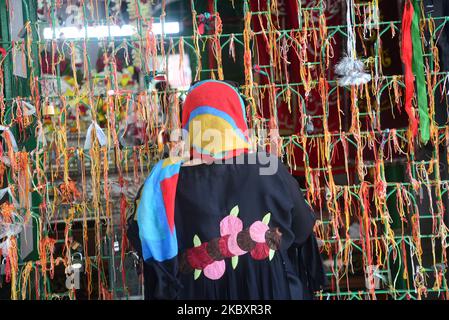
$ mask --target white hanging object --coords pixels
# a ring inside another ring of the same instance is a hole
[[[346,19],[347,17],[347,53],[345,57],[336,65],[335,69],[335,73],[341,77],[338,80],[338,86],[359,85],[368,83],[371,79],[371,75],[365,71],[363,62],[359,59],[357,59],[356,46],[356,41],[354,33],[354,29],[352,20],[351,9],[355,7],[354,0],[346,0],[347,12]]]
[[[5,240],[0,242],[0,248],[1,256],[4,256],[2,257],[7,258],[10,244],[10,237],[7,237]]]
[[[16,223],[4,223],[0,222],[0,238],[10,237],[16,235],[20,233],[22,229],[22,224]]]
[[[19,205],[17,201],[11,191],[10,187],[8,187],[6,188],[0,189],[0,200],[7,194],[9,194],[11,198],[13,203],[16,208],[20,206]]]
[[[23,229],[24,222],[22,217],[17,214],[13,211],[12,215],[14,222],[5,222],[0,216],[0,239],[5,239],[0,242],[0,248],[1,254],[5,257],[7,257],[9,249],[11,237],[18,235]]]
[[[25,101],[22,101],[23,109],[23,114],[26,116],[30,116],[36,113],[36,108],[34,106],[29,103]]]
[[[1,158],[0,156],[0,161],[6,165],[6,166],[10,167],[11,163],[10,158],[4,155]]]
[[[37,139],[37,143],[42,143],[42,146],[46,146],[47,143],[43,128],[42,124],[39,120],[37,126],[36,131],[38,132],[36,133]]]
[[[314,129],[314,125],[312,119],[312,118],[309,117],[307,122],[306,129],[307,134],[311,134],[313,133],[315,128]]]
[[[14,136],[10,130],[9,127],[3,126],[0,125],[0,131],[3,131],[3,134],[6,134],[9,138],[14,152],[18,152],[18,148],[17,143]]]
[[[96,136],[100,145],[101,146],[105,146],[107,142],[107,139],[105,134],[99,125],[94,121],[93,120],[87,130],[85,143],[83,148],[87,150],[92,148],[92,131],[95,127],[95,130]]]

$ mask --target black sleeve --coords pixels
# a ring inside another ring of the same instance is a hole
[[[306,299],[314,299],[314,292],[321,290],[327,283],[327,279],[325,275],[324,269],[321,257],[316,238],[313,233],[299,249],[298,247],[299,273],[300,277],[303,284],[306,289],[305,291]]]
[[[292,229],[295,234],[295,243],[296,251],[293,258],[297,259],[296,264],[299,269],[299,275],[302,283],[305,289],[305,299],[313,299],[313,293],[322,289],[326,283],[326,278],[318,245],[313,229],[316,219],[314,211],[306,202],[298,183],[288,171],[288,170],[282,162],[279,165],[279,170],[285,185],[293,202],[292,217]]]
[[[139,230],[136,217],[137,205],[140,198],[141,192],[143,188],[143,184],[139,189],[135,198],[132,204],[128,209],[127,220],[127,238],[132,247],[137,253],[142,258],[142,248],[140,239],[139,234]]]
[[[144,262],[144,290],[145,300],[174,300],[178,298],[179,291],[181,290],[182,286],[179,280],[176,276],[178,268],[178,261],[177,257],[172,258],[172,259],[160,262],[150,259]]]
[[[177,256],[171,259],[163,262],[159,262],[152,259],[143,262],[144,276],[144,294],[145,300],[171,300],[176,299],[181,288],[181,285],[176,276],[178,268],[178,263]],[[142,247],[139,235],[139,229],[136,217],[137,208],[143,186],[143,184],[137,193],[134,203],[130,206],[127,218],[127,237],[132,247],[138,254],[141,259],[142,257]]]
[[[313,233],[313,229],[316,219],[315,214],[311,207],[307,203],[297,181],[289,172],[286,166],[280,161],[278,166],[280,175],[287,192],[293,204],[292,215],[292,225],[291,227],[295,235],[295,239],[294,243],[298,246],[302,245]]]

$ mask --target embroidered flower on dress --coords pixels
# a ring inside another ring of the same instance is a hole
[[[271,216],[270,213],[266,214],[262,221],[255,221],[248,229],[243,229],[243,222],[238,217],[239,209],[236,205],[231,211],[220,223],[220,233],[221,237],[213,239],[208,242],[202,243],[196,234],[193,240],[195,246],[188,249],[179,255],[179,267],[181,272],[186,273],[194,272],[195,279],[197,279],[203,271],[205,277],[212,280],[220,279],[223,275],[226,269],[225,258],[232,258],[232,267],[235,269],[238,263],[238,257],[249,252],[251,257],[256,260],[272,259],[275,251],[280,248],[281,234],[278,228],[270,228],[268,225]]]

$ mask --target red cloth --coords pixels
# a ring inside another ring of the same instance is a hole
[[[174,220],[175,204],[176,188],[178,180],[179,174],[176,174],[171,177],[162,180],[160,184],[162,192],[164,204],[165,205],[167,220],[171,232],[175,231],[174,230]]]
[[[414,77],[412,68],[413,50],[412,40],[411,33],[411,27],[414,13],[414,9],[412,4],[410,0],[407,0],[404,9],[402,21],[402,43],[401,47],[402,55],[402,60],[404,64],[405,68],[405,85],[406,89],[405,96],[405,109],[409,117],[409,125],[412,132],[413,137],[417,136],[418,128],[418,121],[414,114],[412,106],[412,102],[414,94]]]

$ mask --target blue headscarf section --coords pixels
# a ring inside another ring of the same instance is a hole
[[[137,220],[139,228],[139,235],[142,245],[143,260],[152,259],[161,262],[175,257],[178,253],[178,246],[176,233],[176,229],[174,225],[174,197],[176,190],[177,180],[182,162],[181,160],[174,161],[170,158],[158,162],[151,171],[143,186],[137,209]]]

